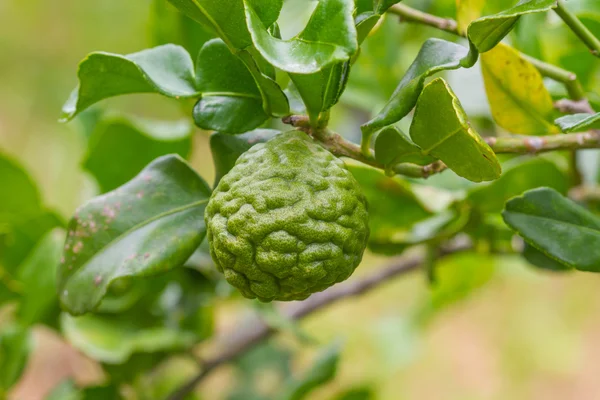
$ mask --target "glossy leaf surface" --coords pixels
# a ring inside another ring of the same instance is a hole
[[[600,272],[600,218],[550,188],[541,188],[529,191],[522,195],[507,202],[503,215],[505,222],[528,242],[546,255],[568,266],[585,271]]]
[[[600,112],[595,114],[577,114],[569,115],[559,118],[555,121],[556,125],[564,132],[567,133],[582,132],[594,129],[599,130],[600,128]]]
[[[69,232],[63,255],[64,261],[59,268],[58,280],[60,299],[63,307],[73,314],[81,314],[94,310],[103,298],[112,282],[123,277],[141,277],[164,272],[182,265],[200,244],[205,235],[203,212],[210,195],[209,186],[178,156],[165,156],[154,161],[130,182],[112,192],[91,200],[78,210],[69,225]]]
[[[475,182],[488,181],[496,179],[501,175],[501,168],[495,154],[492,150],[471,127],[458,99],[443,79],[437,78],[425,87],[419,99],[410,131],[410,135],[413,141],[421,147],[423,154],[432,156],[443,161],[446,165],[460,176]]]

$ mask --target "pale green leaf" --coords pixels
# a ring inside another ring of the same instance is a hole
[[[565,133],[583,132],[595,129],[600,131],[600,112],[595,114],[577,114],[569,115],[559,118],[555,121],[556,125]]]

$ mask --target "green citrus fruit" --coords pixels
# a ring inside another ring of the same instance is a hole
[[[228,282],[240,290],[245,297],[266,301],[277,300],[300,300],[348,278],[360,262],[369,236],[367,203],[360,186],[342,162],[302,132],[292,131],[277,136],[266,143],[256,145],[240,157],[231,171],[222,179],[213,193],[206,209],[205,216],[211,255],[218,269],[223,272]]]

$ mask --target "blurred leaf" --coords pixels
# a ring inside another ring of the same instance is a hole
[[[113,386],[102,386],[94,387],[78,388],[72,380],[65,380],[53,389],[44,400],[117,400],[122,398],[117,387]]]
[[[157,93],[174,98],[198,97],[199,93],[195,86],[193,62],[186,50],[180,46],[172,45],[164,45],[125,56],[102,52],[91,53],[80,63],[78,73],[79,85],[63,107],[62,121],[68,121],[93,104],[107,98],[122,95],[136,93]]]
[[[337,396],[334,400],[373,400],[375,397],[374,393],[371,389],[367,388],[355,388],[357,389],[352,389]]]
[[[170,358],[147,374],[141,377],[135,385],[136,392],[140,399],[147,400],[159,400],[168,399],[173,392],[178,389],[197,374],[198,370],[198,365],[197,361],[191,359],[175,358]],[[201,400],[200,396],[192,392],[185,396],[182,400]]]
[[[377,136],[374,147],[375,151],[375,157],[377,161],[387,166],[391,166],[402,162],[413,163],[421,165],[426,165],[436,160],[432,157],[423,155],[420,147],[415,144],[402,132],[398,128],[391,126],[381,131]]]
[[[268,24],[264,24],[257,14],[253,4],[249,1],[245,0],[246,19],[254,45],[266,60],[274,66],[286,72],[298,74],[312,74],[320,71],[331,64],[347,61],[357,50],[356,30],[352,15],[354,8],[354,0],[320,0],[306,28],[296,37],[290,40],[286,41],[271,36],[267,30]]]
[[[281,132],[280,131],[268,129],[257,129],[257,130],[234,136],[221,133],[214,133],[210,138],[210,145],[216,172],[214,187],[216,187],[221,178],[227,174],[233,167],[240,156],[256,144],[266,142]]]
[[[136,352],[144,353],[171,352],[186,349],[192,346],[196,340],[195,335],[190,332],[184,332],[166,327],[148,327],[140,326],[133,321],[129,321],[121,317],[90,315],[78,317],[73,317],[64,312],[61,317],[61,327],[65,336],[72,345],[85,354],[95,360],[110,364],[120,364],[125,362]]]
[[[521,197],[517,197],[507,202],[503,215],[505,222],[528,242],[546,255],[568,266],[584,271],[600,272],[600,218],[552,189],[546,188],[541,188],[526,192]]]
[[[64,261],[59,267],[58,282],[61,305],[73,314],[82,314],[95,309],[114,280],[127,276],[140,277],[155,274],[183,265],[202,241],[205,235],[203,213],[210,194],[209,186],[179,156],[164,156],[151,163],[133,180],[114,191],[90,201],[78,210],[69,225],[69,235],[65,246]]]
[[[60,229],[52,231],[44,236],[20,266],[16,277],[22,289],[18,312],[18,318],[21,324],[28,326],[47,319],[49,313],[54,312],[58,315],[58,303],[56,283],[56,271],[58,266],[65,237],[65,232]]]
[[[460,68],[460,61],[467,56],[468,51],[465,47],[439,39],[428,39],[423,45],[414,61],[399,84],[391,98],[379,114],[361,127],[364,135],[370,135],[380,129],[398,122],[408,114],[414,107],[423,89],[424,83],[426,78],[440,71],[456,69]]]
[[[349,169],[360,184],[370,205],[369,219],[370,233],[369,243],[370,247],[383,243],[390,243],[399,235],[403,238],[406,234],[406,229],[432,215],[419,201],[408,184],[398,178],[388,178],[382,172],[369,167],[354,165],[348,165]]]
[[[501,173],[501,167],[494,152],[471,127],[459,101],[452,90],[442,78],[437,78],[427,85],[419,98],[410,131],[411,139],[422,148],[422,154],[429,155],[441,160],[451,169],[460,176],[475,182],[487,181],[497,179]]]
[[[532,265],[538,268],[553,271],[570,271],[574,269],[557,261],[549,257],[531,245],[526,242],[523,253],[523,257]]]
[[[515,26],[513,38],[514,38],[514,47],[523,53],[539,59],[544,59],[541,40],[545,34],[547,15],[545,14],[538,13],[534,14],[528,14],[521,17]]]
[[[234,56],[221,39],[215,39],[206,43],[200,52],[196,68],[198,90],[202,92],[202,96],[194,108],[194,118],[196,125],[203,129],[219,131],[229,133],[241,133],[246,132],[259,126],[267,120],[268,116],[263,109],[262,97],[252,75],[241,60]]]
[[[38,214],[41,210],[41,197],[34,181],[24,169],[15,161],[9,157],[0,153],[0,181],[4,192],[11,195],[0,195],[0,225],[7,223],[12,223],[26,219]]]
[[[26,365],[32,346],[32,338],[28,329],[20,326],[13,325],[5,326],[0,329],[0,372],[0,396],[3,396],[19,379]]]
[[[485,5],[485,0],[456,0],[457,8],[457,24],[458,30],[461,34],[465,34],[470,23],[481,16],[483,9]]]
[[[558,127],[565,133],[582,132],[594,129],[600,129],[600,112],[595,114],[579,114],[567,115],[557,119],[555,122]]]
[[[531,135],[545,135],[559,132],[552,124],[554,112],[554,107],[552,99],[544,84],[543,79],[538,70],[511,47],[503,44],[498,44],[494,49],[482,55],[481,65],[487,94],[495,121],[502,127],[513,133]]]
[[[481,54],[493,49],[506,35],[507,35],[517,22],[520,16],[533,13],[546,12],[556,8],[557,4],[557,0],[521,0],[518,4],[511,8],[494,15],[485,16],[474,21],[468,26],[468,38]]]
[[[228,0],[226,3],[221,0],[168,0],[184,14],[200,23],[204,27],[213,31],[232,49],[244,49],[252,44],[251,38],[246,25],[246,18],[244,14],[244,1],[252,7],[257,15],[260,24],[269,27],[277,20],[283,4],[283,0]]]
[[[283,391],[284,394],[279,398],[282,400],[299,400],[306,399],[311,392],[334,379],[337,373],[337,367],[341,352],[341,345],[337,342],[320,353],[312,366],[306,371],[304,375],[299,378],[288,383]]]
[[[170,122],[149,120],[122,116],[116,116],[107,118],[99,122],[89,141],[87,154],[83,162],[83,167],[87,170],[96,178],[103,193],[113,190],[122,185],[134,177],[149,163],[156,158],[168,154],[177,154],[184,158],[189,156],[192,146],[192,128],[187,121]]]
[[[316,340],[301,328],[298,321],[292,319],[283,314],[277,309],[273,303],[266,303],[254,302],[255,308],[263,321],[273,329],[279,332],[288,332],[294,335],[298,340],[304,344],[311,344],[316,343]]]
[[[532,158],[525,161],[507,168],[499,179],[485,186],[478,186],[469,191],[468,200],[474,204],[477,208],[483,212],[500,212],[504,207],[505,202],[511,198],[520,194],[528,190],[544,186],[552,188],[565,195],[569,188],[569,177],[559,169],[555,163],[543,158]]]
[[[198,54],[204,43],[215,37],[214,34],[208,31],[195,21],[181,13],[165,0],[152,0],[152,6],[150,16],[150,30],[152,46],[157,46],[167,44],[175,44],[183,47],[194,57]]]

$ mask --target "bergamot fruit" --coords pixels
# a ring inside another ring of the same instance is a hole
[[[302,132],[292,131],[277,136],[266,143],[255,145],[240,157],[231,171],[224,176],[214,191],[206,208],[205,217],[211,255],[219,271],[223,272],[227,281],[240,290],[245,297],[266,301],[279,300],[287,301],[305,299],[312,293],[321,291],[348,278],[360,262],[369,236],[367,202],[358,183],[342,162]]]

